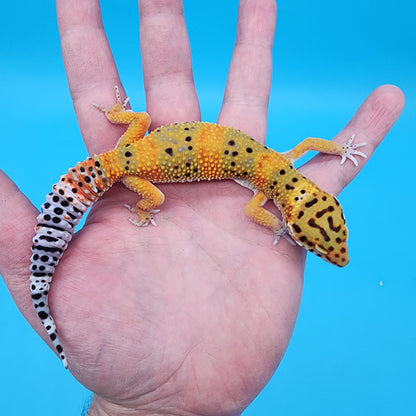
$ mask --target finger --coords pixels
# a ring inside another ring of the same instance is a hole
[[[144,82],[147,104],[147,110],[152,118],[151,129],[161,125],[173,122],[196,120],[200,120],[200,111],[193,79],[191,53],[183,11],[182,1],[178,0],[155,1],[151,0],[139,0],[140,28],[140,39]]]
[[[57,0],[57,14],[63,59],[73,103],[81,132],[89,153],[97,153],[113,148],[117,139],[121,134],[123,127],[112,125],[106,121],[102,113],[92,106],[93,102],[109,108],[115,102],[114,85],[121,87],[121,83],[113,57],[104,31],[99,4],[99,0]]]
[[[240,0],[237,28],[237,36],[231,62],[222,106],[218,120],[219,124],[224,124],[236,127],[258,139],[264,142],[266,135],[267,115],[272,73],[272,50],[274,35],[277,9],[275,0]]]
[[[366,142],[367,144],[359,149],[361,151],[366,154],[367,158],[357,157],[358,163],[358,167],[349,161],[341,166],[339,158],[333,156],[320,154],[313,158],[300,169],[303,174],[315,182],[325,190],[335,195],[339,193],[359,172],[363,166],[367,163],[377,147],[397,120],[404,106],[404,96],[400,89],[392,85],[383,85],[374,90],[367,98],[347,125],[337,135],[334,140],[341,143],[345,142],[355,133],[354,143]]]
[[[23,195],[14,183],[9,179],[5,173],[0,170],[0,227],[2,231],[0,234],[0,273],[17,305],[22,312],[25,308],[30,310],[31,306],[29,291],[29,270],[31,251],[31,240],[34,234],[33,229],[36,223],[36,219],[37,211],[27,198]]]

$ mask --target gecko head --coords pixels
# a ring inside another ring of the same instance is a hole
[[[344,267],[349,263],[347,243],[348,233],[342,209],[337,199],[319,188],[316,185],[304,192],[304,185],[299,191],[297,198],[292,206],[284,205],[288,208],[281,208],[284,217],[288,232],[295,242],[309,251],[329,262],[340,267]],[[282,204],[278,204],[280,209]]]

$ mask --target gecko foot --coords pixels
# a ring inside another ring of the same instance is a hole
[[[157,225],[153,217],[153,215],[161,211],[158,209],[147,211],[142,210],[131,206],[127,204],[123,204],[128,210],[137,214],[140,220],[136,220],[128,216],[128,220],[134,225],[140,227],[144,227],[149,225],[150,224],[154,225],[152,226],[157,226]]]
[[[108,109],[100,105],[93,103],[92,105],[98,109],[106,114],[110,112],[118,112],[131,111],[127,109],[126,108],[126,107],[129,101],[129,97],[127,97],[123,102],[121,99],[120,92],[118,86],[115,86],[114,89],[115,89],[116,103],[112,108]]]
[[[356,166],[358,166],[358,162],[354,156],[359,156],[365,158],[368,156],[364,153],[356,150],[358,148],[366,145],[367,143],[352,144],[353,141],[355,137],[354,133],[350,138],[343,146],[344,153],[341,155],[341,159],[342,158],[340,163],[343,164],[347,159],[351,160],[354,164]]]
[[[276,231],[275,232],[275,239],[273,243],[273,247],[277,245],[279,241],[281,236],[283,236],[290,244],[295,246],[296,244],[293,240],[288,232],[288,229],[285,227],[281,229]]]

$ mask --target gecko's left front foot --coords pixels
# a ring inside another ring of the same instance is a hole
[[[106,108],[100,105],[93,103],[92,105],[107,115],[114,113],[130,112],[132,111],[126,108],[126,107],[129,101],[128,97],[123,101],[122,102],[120,92],[118,86],[115,86],[116,103],[110,108]]]
[[[360,156],[367,159],[367,155],[365,153],[355,150],[356,149],[360,147],[365,146],[367,143],[352,144],[353,141],[355,137],[354,133],[350,138],[342,147],[345,153],[341,154],[341,158],[342,158],[340,163],[343,164],[347,159],[351,160],[354,164],[356,166],[358,166],[358,162],[354,156]]]

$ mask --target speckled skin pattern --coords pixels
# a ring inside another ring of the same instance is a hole
[[[281,235],[290,236],[296,243],[329,262],[341,267],[348,263],[347,240],[348,234],[343,213],[339,203],[335,197],[325,192],[295,169],[292,162],[311,149],[341,156],[343,162],[348,158],[356,164],[355,155],[366,157],[354,149],[365,144],[352,144],[352,137],[345,145],[320,139],[308,138],[286,154],[278,153],[261,144],[251,137],[235,129],[214,124],[201,122],[179,123],[161,127],[144,136],[151,122],[147,113],[137,113],[127,110],[117,94],[117,103],[109,110],[99,107],[111,122],[129,125],[114,150],[90,157],[69,170],[52,189],[41,208],[32,247],[30,287],[34,307],[63,363],[67,368],[67,360],[48,306],[48,292],[55,268],[63,254],[81,217],[96,200],[117,181],[121,181],[130,189],[136,192],[141,198],[132,210],[137,214],[138,220],[131,220],[135,225],[143,226],[154,222],[153,217],[164,200],[164,195],[152,184],[221,179],[232,179],[254,191],[254,197],[246,204],[245,213],[254,220],[275,233],[275,245]],[[270,198],[282,213],[283,221],[262,207]]]

